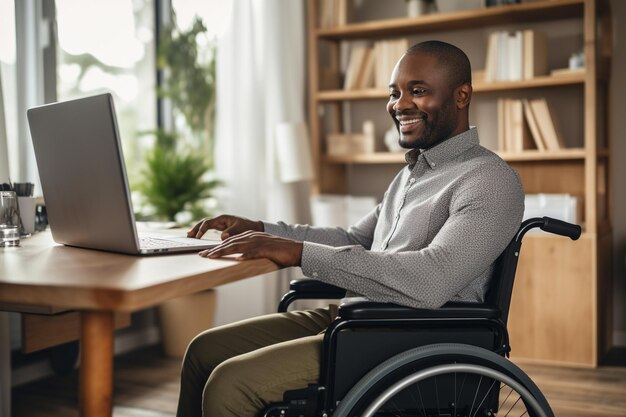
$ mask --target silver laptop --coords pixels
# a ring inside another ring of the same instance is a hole
[[[45,105],[29,109],[27,115],[46,205],[49,222],[54,240],[65,245],[138,255],[160,254],[171,252],[196,251],[215,246],[220,240],[193,239],[182,236],[169,237],[164,234],[141,236],[137,232],[112,96],[108,93],[90,97]]]

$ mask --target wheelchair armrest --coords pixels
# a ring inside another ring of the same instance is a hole
[[[278,312],[286,312],[290,304],[297,299],[340,299],[345,297],[346,291],[345,289],[313,279],[305,278],[290,281],[290,289],[282,298],[278,307]]]
[[[498,307],[478,303],[460,302],[450,302],[437,309],[417,309],[389,303],[379,303],[368,301],[357,301],[342,304],[339,308],[338,316],[343,320],[389,319],[393,319],[464,318],[471,319],[475,318],[496,319],[501,316],[501,311]]]
[[[346,291],[344,288],[339,287],[316,280],[315,279],[303,278],[304,279],[292,280],[290,283],[290,291],[295,291],[299,294],[328,294],[324,298],[332,299],[345,297]]]

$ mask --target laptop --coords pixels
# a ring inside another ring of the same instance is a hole
[[[109,93],[89,97],[39,106],[27,110],[27,116],[47,210],[48,220],[54,241],[66,245],[136,255],[146,255],[197,251],[213,247],[220,243],[220,239],[200,239],[172,236],[166,234],[138,235],[130,194],[113,100]]]

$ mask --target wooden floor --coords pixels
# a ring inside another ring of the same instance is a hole
[[[603,367],[596,369],[578,369],[521,365],[545,394],[557,417],[607,417],[626,416],[626,367]],[[178,393],[180,360],[161,357],[157,349],[151,348],[125,355],[116,360],[115,377],[114,417],[174,417]],[[57,376],[16,388],[13,393],[13,417],[67,417],[78,416],[77,405],[77,373],[66,376]]]

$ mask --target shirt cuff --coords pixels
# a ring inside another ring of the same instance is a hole
[[[264,221],[262,221],[264,228],[264,232],[274,235],[281,236],[281,233],[280,233],[282,229],[278,224]]]
[[[337,249],[330,246],[305,241],[303,244],[303,248],[301,266],[304,275],[308,277],[317,279],[324,276],[329,276],[332,269],[332,264],[331,260]]]

